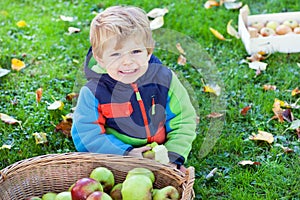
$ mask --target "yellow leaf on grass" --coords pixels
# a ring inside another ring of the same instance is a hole
[[[164,16],[167,12],[168,14],[168,9],[166,8],[155,8],[153,9],[147,13],[147,16],[151,18],[156,18],[162,16]]]
[[[240,37],[237,31],[231,24],[233,20],[231,19],[227,24],[227,33],[232,36],[236,37],[238,40]]]
[[[296,96],[294,95],[300,94],[300,89],[299,91],[298,87],[294,89],[293,89],[291,94],[293,95],[291,96]]]
[[[212,118],[218,118],[223,116],[225,114],[214,112],[213,112],[209,114],[205,117]]]
[[[273,135],[270,133],[263,131],[258,131],[258,134],[254,134],[253,132],[253,135],[248,138],[251,140],[256,140],[265,141],[269,143],[269,144],[273,143],[274,139]]]
[[[207,84],[209,85],[204,86],[203,91],[204,89],[204,92],[212,93],[218,96],[220,95],[221,91],[221,90],[220,86],[216,85],[211,85]]]
[[[11,60],[11,66],[12,70],[20,71],[22,69],[26,67],[25,63],[22,61],[18,59],[14,58]]]
[[[12,145],[3,144],[0,148],[0,150],[3,149],[11,149]]]
[[[224,40],[228,40],[230,39],[226,39],[220,32],[215,29],[211,27],[209,29],[213,34],[214,36],[220,40],[226,41]]]
[[[265,84],[264,86],[263,84],[263,88],[265,91],[270,90],[276,90],[277,87],[274,85]]]
[[[153,30],[157,29],[163,26],[164,24],[164,20],[163,16],[161,16],[154,19],[155,20],[150,21],[150,29]]]
[[[41,144],[49,142],[47,140],[47,134],[43,132],[37,133],[38,132],[32,134],[35,138],[36,144]]]
[[[17,120],[14,118],[10,116],[3,113],[0,113],[0,119],[4,122],[8,124],[17,124],[15,123],[21,124],[21,121]]]
[[[21,20],[17,22],[16,25],[20,28],[27,26],[27,23],[23,20]]]
[[[61,101],[55,101],[55,102],[51,104],[46,108],[49,110],[58,110],[56,109],[62,110],[64,107],[64,103]]]

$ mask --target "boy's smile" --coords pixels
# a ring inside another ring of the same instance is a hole
[[[148,62],[150,58],[151,54],[148,54],[147,50],[143,42],[138,42],[137,38],[132,36],[120,41],[116,39],[118,38],[113,38],[104,42],[103,49],[102,58],[98,57],[96,58],[99,63],[101,67],[105,68],[108,74],[114,79],[123,83],[128,84],[135,82],[139,78],[147,71],[148,67]]]

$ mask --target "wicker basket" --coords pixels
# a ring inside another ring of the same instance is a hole
[[[15,163],[1,170],[0,185],[0,200],[8,200],[12,199],[17,200],[22,200],[34,195],[39,196],[49,191],[56,192],[66,191],[74,182],[80,178],[87,177],[93,169],[99,166],[107,167],[109,169],[115,174],[115,183],[123,182],[128,171],[136,167],[144,167],[149,169],[154,172],[156,179],[154,183],[154,187],[161,188],[168,185],[172,185],[177,188],[181,195],[181,200],[186,200],[193,199],[194,195],[193,187],[194,181],[194,168],[190,166],[185,174],[180,171],[150,160],[125,156],[120,156],[103,154],[87,153],[67,153],[65,154],[50,154],[26,159]]]

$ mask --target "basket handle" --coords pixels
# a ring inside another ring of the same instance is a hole
[[[194,183],[195,179],[195,168],[193,166],[189,166],[191,167],[188,167],[185,173],[186,179],[186,188],[184,188],[190,191],[191,191],[190,198],[190,199],[194,199],[195,198],[195,194],[193,188]]]
[[[2,171],[1,169],[0,171],[0,180],[6,181],[4,180],[6,180],[6,176]]]

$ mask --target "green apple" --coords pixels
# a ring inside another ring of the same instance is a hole
[[[297,21],[293,19],[288,19],[290,20],[285,20],[283,23],[283,24],[288,26],[292,28],[293,29],[298,26],[298,22]]]
[[[178,200],[180,197],[178,190],[175,187],[171,186],[167,186],[163,188],[156,191],[153,196],[153,200],[164,200],[168,199],[173,200]]]
[[[41,198],[36,196],[33,196],[26,199],[27,200],[43,200]]]
[[[57,195],[58,194],[53,192],[49,192],[47,193],[42,196],[42,200],[55,200],[55,199]]]
[[[152,194],[151,192],[153,187],[152,182],[149,177],[148,177],[144,175],[135,175],[125,179],[122,186],[121,192],[123,200],[151,200],[152,198]]]
[[[94,192],[88,196],[86,200],[112,200],[112,199],[107,193],[99,191],[96,191]]]
[[[126,179],[127,179],[133,176],[138,175],[143,175],[147,177],[151,180],[152,183],[154,183],[155,179],[154,173],[150,170],[146,168],[138,167],[136,168],[134,168],[127,173]]]
[[[270,28],[274,30],[275,32],[276,29],[279,25],[280,24],[276,21],[268,21],[266,25],[267,28]]]
[[[58,193],[55,198],[55,200],[72,200],[71,192],[67,191],[63,191],[65,192]]]
[[[260,34],[264,37],[271,36],[277,34],[275,32],[272,28],[264,27],[260,30]]]
[[[253,24],[252,22],[250,26],[253,27],[257,28],[259,32],[260,30],[262,30],[260,29],[264,27],[264,23],[263,23],[259,21],[254,21]]]
[[[119,183],[115,185],[114,186],[110,192],[110,196],[111,196],[113,200],[122,200],[122,196],[121,191],[122,187],[122,183]]]
[[[103,191],[103,188],[101,184],[97,181],[91,178],[82,178],[78,180],[77,180],[75,184],[72,188],[71,190],[72,200],[80,200],[85,199],[92,193],[96,191]]]
[[[155,153],[152,149],[158,145],[158,143],[157,142],[153,142],[150,144],[145,145],[151,147],[151,150],[150,150],[143,152],[143,157],[146,158],[151,159],[155,159]]]
[[[114,185],[115,181],[114,179],[114,175],[111,170],[110,170],[105,167],[97,167],[91,172],[90,177],[100,182],[103,187],[103,190],[106,192],[110,192],[110,191]]]

